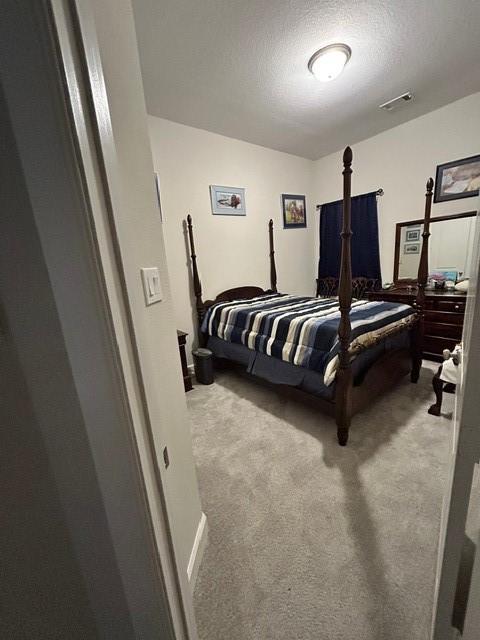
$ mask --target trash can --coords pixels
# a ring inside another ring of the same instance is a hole
[[[209,385],[214,382],[213,361],[213,354],[209,349],[203,348],[198,348],[192,352],[194,361],[195,377],[198,382],[205,385]]]

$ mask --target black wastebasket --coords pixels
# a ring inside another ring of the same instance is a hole
[[[203,348],[198,348],[192,352],[194,363],[195,375],[197,382],[208,386],[214,382],[213,361],[213,354],[209,349]]]

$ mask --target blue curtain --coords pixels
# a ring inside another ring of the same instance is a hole
[[[376,192],[352,197],[352,236],[351,240],[352,262],[352,277],[364,277],[377,279],[381,284],[381,276],[379,250],[377,206]],[[320,219],[320,256],[318,274],[318,278],[332,277],[339,278],[341,251],[341,237],[343,200],[322,205]]]

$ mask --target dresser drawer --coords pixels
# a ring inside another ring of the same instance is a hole
[[[426,320],[424,324],[424,330],[425,336],[429,336],[453,339],[460,342],[462,335],[462,324],[453,324],[438,322],[433,322]]]
[[[448,338],[425,335],[423,342],[423,348],[424,352],[434,354],[441,355],[444,349],[448,349],[453,350],[458,342],[459,341],[454,339]]]
[[[429,310],[441,311],[453,313],[464,314],[465,310],[465,300],[445,299],[438,298],[432,297],[426,297],[426,309]]]
[[[461,341],[465,310],[466,296],[456,295],[452,293],[425,291],[423,356],[438,361],[442,361],[442,353],[444,349],[452,349]],[[379,291],[369,294],[369,300],[381,300],[409,304],[415,308],[416,298],[415,293],[397,289],[392,291]]]
[[[425,317],[425,321],[430,322],[451,324],[455,324],[463,326],[464,316],[463,314],[459,313],[444,311],[436,311],[426,309],[424,317]]]

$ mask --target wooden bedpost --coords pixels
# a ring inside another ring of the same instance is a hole
[[[274,240],[273,235],[273,221],[271,218],[269,221],[269,230],[270,264],[270,287],[273,292],[277,294],[277,276],[275,262]]]
[[[190,213],[187,216],[187,226],[190,246],[192,266],[192,272],[194,293],[196,300],[196,309],[198,318],[199,332],[199,342],[202,343],[202,335],[200,329],[206,310],[202,298],[202,289],[197,266],[193,232],[192,219]]]
[[[425,289],[427,282],[429,269],[428,260],[431,208],[434,183],[433,179],[429,178],[426,185],[425,207],[424,226],[422,236],[422,245],[417,278],[417,293],[415,303],[416,311],[417,309],[418,320],[412,332],[412,364],[411,381],[415,383],[418,381],[422,362],[424,327],[425,293]]]
[[[353,154],[351,148],[347,146],[343,155],[343,223],[341,235],[342,241],[339,287],[338,292],[340,312],[341,316],[338,329],[338,333],[340,345],[339,360],[339,368],[337,374],[335,397],[335,415],[337,427],[337,435],[339,444],[344,447],[347,443],[351,418],[351,404],[352,376],[349,350],[351,335],[350,313],[352,296],[351,241],[351,177],[352,171],[351,167]]]

